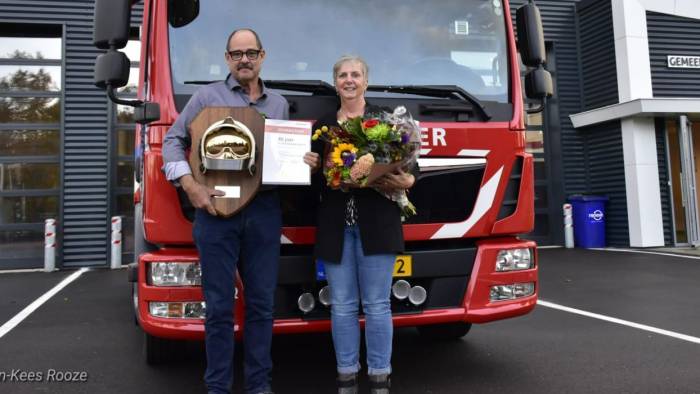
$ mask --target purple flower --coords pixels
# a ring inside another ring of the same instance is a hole
[[[409,133],[402,133],[401,136],[401,143],[403,144],[407,144],[410,138],[411,137],[407,134]]]
[[[356,157],[355,153],[350,152],[346,151],[341,154],[344,166],[348,168],[352,166],[355,161]]]

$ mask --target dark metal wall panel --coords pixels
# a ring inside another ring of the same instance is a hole
[[[579,20],[579,31],[581,54],[581,59],[583,94],[583,109],[588,110],[618,103],[619,101],[615,55],[615,49],[611,0],[595,0],[582,2],[577,5],[577,9]]]
[[[609,200],[606,206],[606,237],[608,246],[629,247],[629,237],[626,192],[625,174],[621,127],[620,121],[612,121],[580,130],[586,134],[589,148],[587,152],[588,173],[590,181],[587,193],[607,196]]]
[[[64,26],[64,53],[63,57],[64,75],[63,126],[62,130],[63,144],[63,184],[61,230],[62,266],[107,265],[110,242],[110,211],[109,207],[110,183],[108,135],[111,131],[108,113],[110,109],[105,93],[93,86],[93,74],[95,57],[100,53],[92,44],[94,0],[51,1],[27,0],[4,1],[0,2],[0,21],[14,23],[46,23]],[[132,15],[132,26],[140,23],[142,16],[142,7],[138,7]]]
[[[681,55],[700,56],[700,20],[681,17],[652,12],[647,12],[647,21],[653,93],[654,97],[700,97],[700,69],[680,69],[667,67],[667,55]]]

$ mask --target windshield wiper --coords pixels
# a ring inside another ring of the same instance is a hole
[[[265,86],[268,88],[292,91],[307,92],[323,94],[335,95],[335,90],[333,86],[326,82],[321,80],[264,80]],[[192,80],[190,81],[185,81],[184,84],[204,85],[219,81],[211,80]]]
[[[274,89],[286,90],[291,91],[308,92],[316,94],[335,95],[335,90],[333,86],[326,82],[321,80],[265,80],[264,82],[266,87]]]
[[[490,120],[492,117],[488,111],[483,105],[480,100],[459,86],[453,85],[369,85],[367,91],[373,91],[394,93],[413,94],[428,96],[448,98],[453,98],[457,97],[472,104],[475,107],[485,120]],[[462,106],[446,106],[444,105],[439,108],[432,108],[438,110],[449,112],[469,112],[474,108]]]

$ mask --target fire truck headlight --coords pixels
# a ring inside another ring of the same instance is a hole
[[[154,262],[149,265],[149,275],[150,283],[154,286],[201,286],[201,269],[199,263],[193,262]]]
[[[506,285],[498,285],[490,287],[490,301],[499,301],[512,300],[533,295],[535,290],[535,282],[529,282],[527,283],[518,283]]]
[[[530,248],[520,248],[518,249],[506,249],[499,251],[496,260],[496,271],[498,272],[524,270],[534,268],[534,261]]]
[[[206,307],[204,302],[149,302],[149,308],[150,314],[155,317],[170,318],[199,319],[204,319],[205,317]]]

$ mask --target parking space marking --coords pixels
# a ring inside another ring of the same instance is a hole
[[[593,318],[631,327],[650,332],[671,337],[682,340],[698,344],[700,344],[700,338],[687,335],[646,325],[641,324],[612,317],[585,311],[560,305],[538,299],[537,304],[542,306],[567,312]]]
[[[666,256],[697,260],[700,259],[700,256],[696,256],[690,255],[669,253],[653,251],[640,250],[630,249],[608,248],[589,248],[589,250],[607,251],[614,252],[633,253],[648,254]]]
[[[0,339],[9,332],[25,319],[32,313],[57,293],[78,278],[90,268],[81,268],[81,269],[68,276],[50,290],[37,299],[0,327]]]

